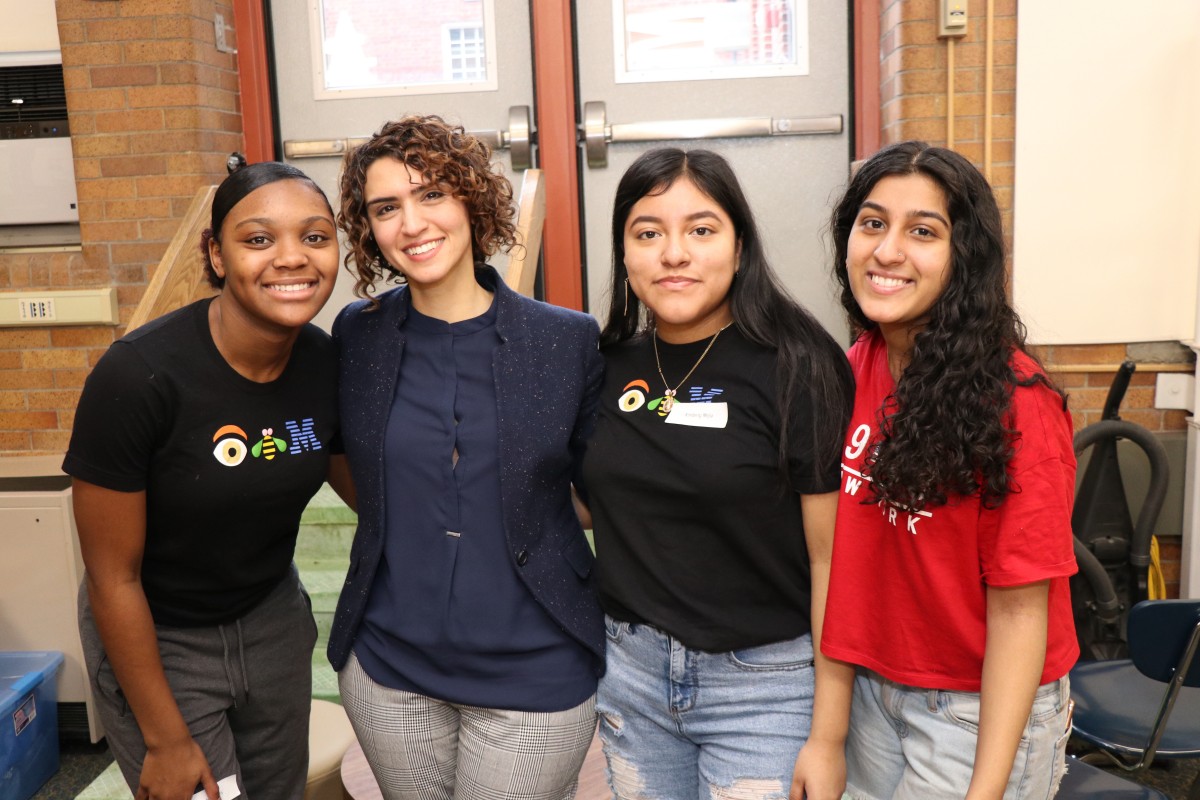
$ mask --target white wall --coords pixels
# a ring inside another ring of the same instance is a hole
[[[1200,1],[1164,0],[1150,5],[1109,0],[1058,0],[1020,4],[1018,35],[1014,223],[1014,298],[1035,343],[1110,343],[1190,339],[1196,332],[1197,274],[1200,269]]]
[[[39,51],[56,51],[60,49],[54,0],[0,0],[0,53]]]

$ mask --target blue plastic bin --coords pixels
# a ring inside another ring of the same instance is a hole
[[[0,652],[0,800],[27,800],[59,769],[59,750],[57,724],[57,689],[55,675],[63,660],[62,653],[54,651],[31,651],[27,652]]]

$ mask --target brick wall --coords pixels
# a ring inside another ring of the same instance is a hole
[[[213,18],[218,11],[232,23],[232,6],[211,0],[60,0],[56,3],[78,194],[82,244],[81,253],[0,254],[0,290],[116,286],[122,326],[129,318],[198,187],[221,181],[227,153],[243,149],[235,56],[216,51]],[[0,456],[60,452],[66,448],[79,391],[87,372],[123,327],[0,328]]]
[[[943,147],[947,141],[947,42],[937,38],[937,0],[881,0],[880,78],[882,138],[884,143],[918,138]],[[992,161],[990,178],[1003,214],[1006,231],[1011,231],[1016,77],[1016,0],[994,0],[992,103]],[[982,167],[984,159],[985,59],[985,0],[970,0],[968,7],[968,34],[954,41],[954,149]]]
[[[886,143],[919,138],[943,147],[948,141],[947,42],[937,38],[937,0],[880,0],[880,89],[882,141]],[[1190,371],[1193,355],[1177,343],[1167,343],[1058,346],[1034,348],[1056,380],[1071,396],[1070,405],[1077,430],[1100,419],[1101,410],[1117,366],[1127,358],[1144,365],[1134,376],[1121,408],[1121,417],[1157,432],[1186,431],[1186,413],[1153,408],[1155,373],[1158,369]],[[1011,248],[1014,164],[1017,0],[995,0],[993,29],[992,138],[990,179],[1002,212],[1007,242]],[[968,35],[954,41],[954,149],[984,169],[985,63],[986,0],[968,0]],[[1178,596],[1179,537],[1166,537],[1160,546],[1169,590]]]

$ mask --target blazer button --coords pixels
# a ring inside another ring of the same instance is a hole
[[[519,553],[516,558],[516,562],[519,566],[523,566],[527,563],[528,559],[528,552],[526,549],[522,549]]]

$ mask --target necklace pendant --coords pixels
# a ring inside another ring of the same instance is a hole
[[[675,390],[666,390],[660,409],[662,413],[667,414],[671,411],[675,403]]]

